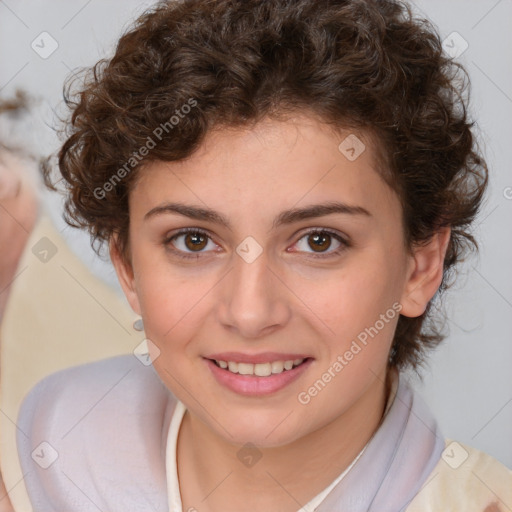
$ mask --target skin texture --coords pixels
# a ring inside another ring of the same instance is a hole
[[[175,395],[188,407],[178,438],[178,471],[184,511],[191,507],[204,511],[296,511],[322,490],[349,465],[378,427],[385,405],[388,356],[398,314],[307,404],[299,403],[298,394],[308,389],[351,345],[352,341],[398,301],[405,316],[420,316],[440,284],[449,229],[445,229],[411,255],[405,250],[399,199],[375,171],[374,152],[369,138],[359,133],[367,148],[355,161],[349,161],[337,148],[350,131],[338,135],[313,117],[299,115],[287,121],[264,120],[251,129],[220,129],[210,133],[198,151],[182,162],[155,162],[148,165],[130,194],[130,261],[121,259],[113,239],[110,253],[131,307],[143,317],[146,335],[160,351],[150,350],[157,373]],[[268,351],[309,355],[314,361],[301,377],[280,391],[263,397],[244,397],[220,385],[208,369],[204,357],[223,350],[255,354]],[[272,223],[281,211],[335,200],[367,209],[371,215],[331,214],[273,228]],[[213,209],[228,218],[231,230],[217,223],[169,213],[143,218],[150,210],[171,201]],[[181,260],[171,249],[194,255],[194,246],[185,234],[170,242],[168,238],[184,227],[200,228],[212,236],[201,247],[198,259]],[[333,255],[341,243],[329,236],[324,246],[306,235],[312,228],[332,230],[351,242],[337,255]],[[251,263],[245,262],[235,250],[248,235],[254,238],[264,251]],[[262,457],[253,467],[245,467],[236,454],[247,441],[255,445]]]

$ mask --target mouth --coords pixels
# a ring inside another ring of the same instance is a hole
[[[219,368],[225,370],[234,374],[245,375],[260,377],[267,377],[292,370],[303,364],[312,358],[299,358],[291,360],[279,360],[270,362],[258,363],[247,363],[243,362],[219,360],[215,359],[209,359]]]
[[[299,357],[301,358],[276,360],[261,362],[253,363],[221,359],[203,358],[209,368],[212,375],[218,384],[239,395],[250,396],[268,396],[284,389],[302,376],[313,362],[315,358],[309,357]]]

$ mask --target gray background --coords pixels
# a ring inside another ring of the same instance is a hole
[[[467,67],[472,81],[472,112],[478,123],[481,143],[491,170],[490,192],[477,224],[476,236],[481,246],[480,256],[468,261],[456,287],[446,296],[449,336],[445,342],[431,357],[422,382],[415,378],[417,386],[437,417],[445,436],[481,449],[512,468],[512,269],[512,174],[509,166],[512,161],[512,0],[424,0],[415,2],[416,11],[431,19],[437,26],[442,36],[462,50],[465,40],[468,46],[458,59]],[[20,122],[1,136],[18,142],[36,153],[47,154],[58,148],[58,138],[53,128],[58,126],[56,115],[62,112],[62,83],[73,69],[94,64],[100,58],[111,55],[117,38],[136,16],[153,3],[131,0],[74,1],[66,0],[0,0],[0,96],[7,97],[19,86],[38,99],[31,118]],[[67,227],[60,218],[60,200],[57,195],[44,192],[44,202],[53,219],[71,246],[98,276],[119,290],[115,275],[110,265],[99,260],[90,249],[87,235]],[[44,30],[58,42],[58,49],[44,60],[30,46]]]

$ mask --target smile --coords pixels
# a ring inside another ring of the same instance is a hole
[[[300,359],[281,361],[276,361],[264,363],[259,363],[255,364],[230,361],[214,360],[215,364],[219,367],[235,374],[246,375],[252,375],[260,377],[266,377],[275,374],[279,374],[285,371],[289,371],[303,363],[305,359],[301,358]]]
[[[289,386],[303,375],[314,361],[311,357],[277,360],[261,362],[262,357],[259,355],[260,362],[254,363],[205,358],[204,360],[216,382],[222,386],[239,395],[252,396],[261,396],[273,394]]]

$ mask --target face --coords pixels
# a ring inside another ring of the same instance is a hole
[[[130,305],[142,316],[155,369],[171,391],[212,431],[232,443],[251,442],[259,446],[276,446],[292,442],[332,422],[357,405],[384,375],[399,311],[412,317],[421,314],[440,282],[435,263],[439,258],[438,246],[415,257],[405,252],[400,200],[377,173],[373,147],[364,134],[357,135],[366,147],[356,159],[337,148],[350,133],[334,134],[327,126],[309,117],[300,116],[285,122],[265,120],[252,129],[223,129],[210,133],[199,151],[184,162],[152,162],[143,171],[129,198],[131,263],[124,263],[114,250],[113,260]]]

